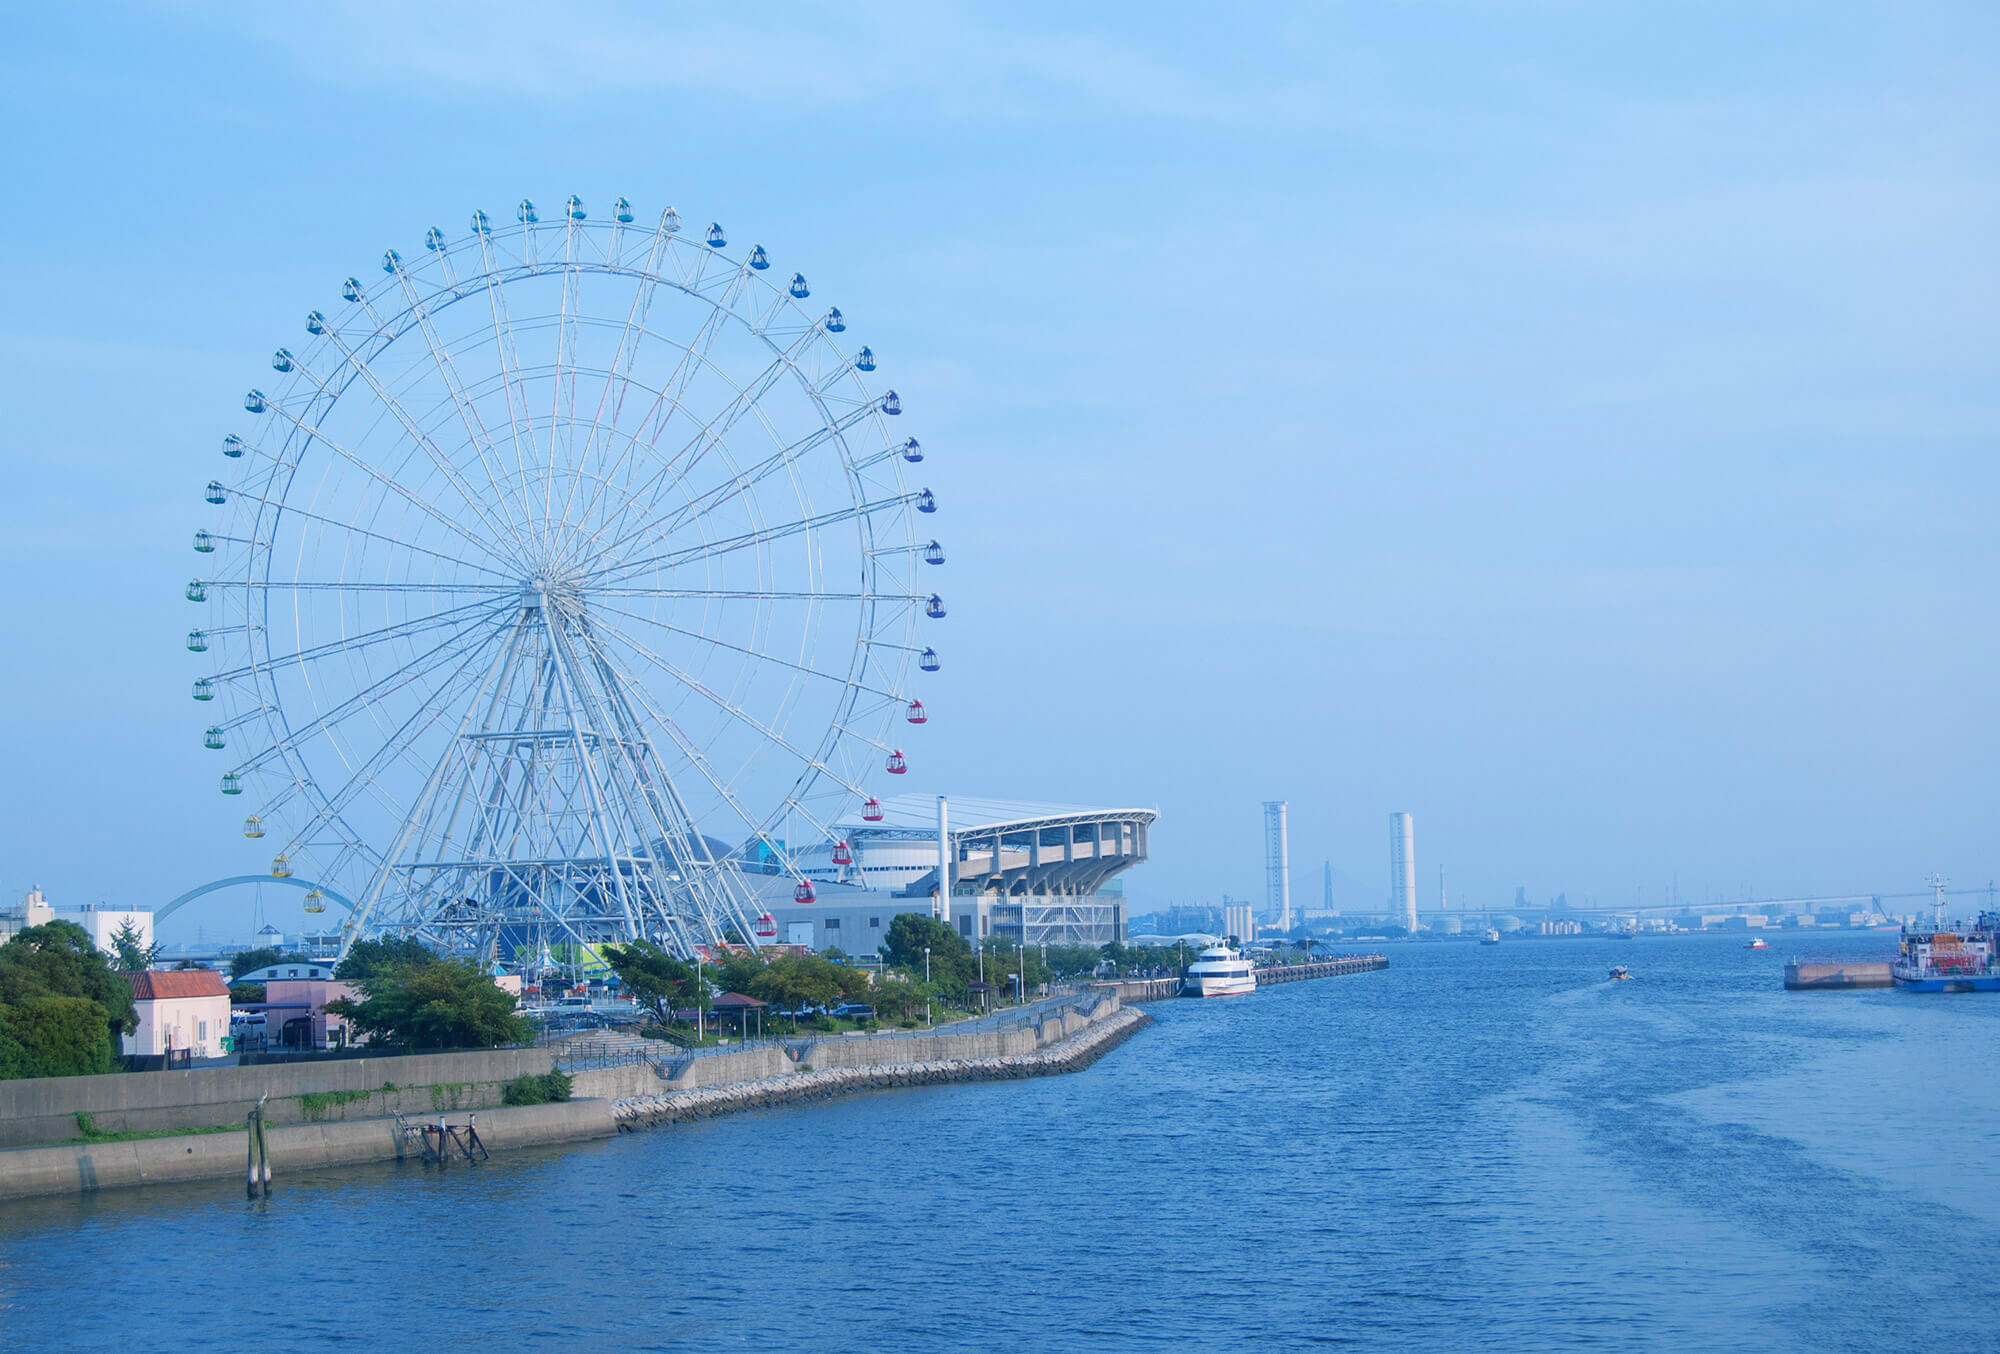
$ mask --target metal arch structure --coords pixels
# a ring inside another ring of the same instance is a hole
[[[923,448],[891,431],[902,397],[872,384],[875,352],[850,340],[842,312],[814,304],[803,273],[775,271],[763,246],[731,250],[722,226],[687,232],[672,207],[643,227],[624,198],[596,218],[574,197],[546,223],[526,200],[504,226],[478,211],[457,239],[434,227],[408,258],[390,249],[373,284],[347,279],[342,306],[308,312],[301,341],[272,355],[273,377],[243,399],[249,423],[222,441],[231,476],[206,486],[216,517],[193,537],[203,568],[185,592],[207,612],[187,648],[219,658],[192,694],[217,710],[202,742],[223,754],[220,790],[246,797],[245,837],[277,836],[274,878],[303,867],[356,902],[346,938],[389,932],[472,953],[645,937],[682,956],[753,933],[742,875],[705,834],[738,840],[811,890],[783,833],[830,841],[869,772],[908,765],[888,733],[912,705],[911,666],[940,666],[918,628],[945,613],[924,575],[944,554],[915,530],[937,499],[904,476]]]
[[[323,884],[291,876],[275,878],[267,874],[237,875],[215,880],[185,892],[154,911],[154,921],[156,925],[181,907],[205,895],[231,887],[270,884],[283,884],[309,892],[317,890],[327,899],[341,905],[351,913],[356,910],[356,904],[347,897]]]

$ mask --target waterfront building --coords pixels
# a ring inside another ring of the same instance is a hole
[[[132,986],[138,1027],[134,1033],[123,1035],[123,1051],[127,1056],[172,1057],[177,1054],[198,1058],[219,1056],[230,1027],[230,998],[222,975],[213,969],[129,972],[123,975]]]
[[[996,935],[1033,944],[1102,944],[1127,938],[1127,903],[1114,877],[1147,859],[1154,809],[1113,809],[951,797],[947,813],[936,797],[913,795],[875,801],[836,825],[837,839],[791,846],[792,857],[815,886],[815,901],[806,905],[759,890],[781,938],[788,941],[809,924],[818,938],[828,936],[829,903],[881,921],[877,931],[899,910],[940,915],[969,940]],[[880,940],[852,944],[845,911],[840,913],[837,944],[848,953],[871,953]],[[938,881],[948,873],[948,902]]]
[[[286,1048],[317,1049],[345,1046],[354,1036],[344,1018],[326,1012],[326,1004],[340,998],[357,998],[360,994],[350,985],[335,979],[332,962],[285,961],[247,972],[236,982],[264,985],[264,1002],[240,1004],[235,1009],[264,1015],[264,1034],[269,1043]]]
[[[1263,803],[1265,832],[1266,909],[1281,934],[1289,934],[1293,926],[1293,921],[1289,883],[1287,801],[1267,801]]]
[[[1410,812],[1399,812],[1391,814],[1390,827],[1391,921],[1413,934],[1418,930],[1416,899],[1417,890],[1413,816]]]

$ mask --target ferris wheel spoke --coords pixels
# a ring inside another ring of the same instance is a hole
[[[630,530],[620,526],[620,534],[602,550],[609,555],[637,540],[670,536],[695,517],[714,512],[780,470],[785,469],[826,442],[838,439],[846,430],[862,421],[874,411],[873,404],[854,409],[798,440],[743,469],[709,489],[656,516],[649,515]]]
[[[238,773],[258,770],[271,759],[340,724],[358,712],[372,708],[380,698],[409,684],[423,670],[439,670],[447,660],[457,660],[477,651],[482,644],[490,642],[494,630],[465,637],[464,628],[363,687],[297,728],[286,724],[284,735],[274,740],[270,746],[236,768]],[[462,675],[462,668],[452,667],[447,670],[445,686]]]
[[[885,601],[922,602],[926,598],[917,594],[860,593],[789,590],[737,590],[686,588],[605,587],[591,589],[590,597],[646,597],[664,599],[690,597],[732,601],[878,602]]]
[[[467,530],[463,524],[376,466],[357,455],[317,426],[298,417],[281,404],[271,401],[266,406],[288,422],[303,436],[326,447],[347,463],[391,491],[429,518],[446,528],[489,557],[498,557],[493,542],[482,540]]]
[[[601,430],[608,442],[619,423],[627,390],[660,281],[658,270],[663,252],[672,238],[665,214],[651,236],[645,262],[611,361],[606,365],[605,378],[589,432],[586,453],[593,450]],[[582,519],[590,521],[590,511]]]
[[[448,345],[439,337],[428,304],[417,295],[409,272],[398,263],[393,272],[403,292],[408,312],[417,324],[445,390],[452,400],[471,445],[496,499],[505,501],[500,489],[504,479],[488,460],[492,439],[465,391]],[[509,527],[519,536],[525,533],[525,522],[514,520],[509,513]],[[446,293],[455,297],[458,290],[454,287]]]
[[[342,353],[348,365],[401,427],[409,438],[424,450],[435,468],[456,491],[464,504],[493,535],[495,545],[517,539],[511,528],[495,522],[486,509],[481,497],[464,477],[459,468],[425,431],[357,351],[340,339],[336,331],[329,327],[326,337],[336,350]],[[495,481],[493,487],[497,495],[499,485]]]
[[[596,651],[605,670],[610,673],[628,699],[636,705],[658,730],[667,736],[757,839],[776,856],[790,864],[789,853],[777,846],[766,833],[764,825],[742,805],[740,799],[715,771],[709,759],[696,743],[671,719],[659,711],[643,687],[631,681],[621,669],[599,650],[595,640],[586,635],[584,641]],[[810,816],[799,806],[802,816]]]
[[[522,586],[517,582],[493,583],[455,583],[328,581],[313,581],[270,579],[219,579],[205,581],[207,586],[227,591],[242,590],[248,593],[268,593],[292,591],[322,591],[378,593],[518,594]]]
[[[293,515],[357,536],[380,542],[396,550],[420,554],[445,563],[511,580],[513,576],[504,571],[421,546],[361,527],[351,522],[288,504],[283,500],[238,491],[235,497],[241,501],[252,502],[274,509],[280,516]],[[245,544],[258,545],[258,541],[241,541]]]
[[[915,501],[919,495],[908,493],[891,498],[856,504],[808,517],[654,556],[621,562],[605,572],[613,582],[649,568],[669,569],[759,546],[805,532],[809,532],[866,517],[883,510]]]
[[[496,261],[490,232],[480,231],[479,239],[498,373],[508,412],[510,435],[515,455],[523,509],[528,511],[527,487],[529,480],[527,464],[535,450],[532,423],[527,414],[527,394],[521,378],[518,348]],[[523,422],[528,424],[525,435],[527,447],[523,449]],[[546,545],[546,527],[542,529],[542,544]]]
[[[664,673],[789,754],[809,770],[825,776],[855,795],[861,794],[860,788],[849,782],[823,760],[797,748],[779,732],[734,704],[695,677],[659,655],[618,627],[604,622],[599,629]]]
[[[234,681],[257,672],[316,661],[320,658],[353,651],[395,638],[407,637],[443,626],[459,626],[467,623],[456,618],[469,611],[494,608],[501,604],[493,601],[467,603],[425,616],[330,641],[211,675],[214,681]],[[205,633],[213,635],[219,631],[211,630]]]
[[[854,687],[885,699],[901,702],[903,697],[845,675],[830,672],[792,661],[771,653],[726,641],[718,637],[650,618],[640,613],[598,602],[592,613],[603,612],[625,617],[635,622],[719,648],[725,649],[837,685]]]
[[[322,827],[341,821],[347,809],[364,791],[379,790],[374,779],[395,759],[403,755],[414,742],[450,713],[447,701],[454,687],[468,684],[468,672],[477,672],[469,664],[454,668],[447,679],[426,701],[410,713],[392,734],[354,768],[338,791],[323,798],[320,808],[292,837],[288,851]],[[469,659],[475,650],[463,656]]]

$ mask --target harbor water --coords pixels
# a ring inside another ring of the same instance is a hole
[[[1805,1351],[2000,1347],[2000,997],[1781,991],[1790,937],[1756,953],[1723,936],[1392,945],[1387,971],[1269,988],[1244,999],[1152,1005],[1158,1024],[1075,1076],[875,1094],[642,1133],[567,1151],[527,1152],[442,1172],[393,1165],[282,1179],[268,1203],[246,1204],[234,1183],[0,1205],[0,1349],[323,1349],[1178,1350],[1329,1345],[1376,1349]],[[1893,935],[1815,937],[1800,948],[1834,957],[1886,955]],[[1628,964],[1633,982],[1607,982],[1610,964]]]

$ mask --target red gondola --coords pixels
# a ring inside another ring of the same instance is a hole
[[[920,725],[926,723],[928,717],[921,699],[913,699],[909,704],[906,718],[909,723]]]
[[[801,880],[797,885],[794,891],[795,902],[802,905],[814,902],[816,896],[814,887],[810,880]]]
[[[894,750],[888,757],[886,761],[886,769],[889,774],[901,775],[906,773],[907,765],[904,756],[900,750]]]
[[[864,803],[862,813],[864,820],[870,822],[880,822],[885,817],[879,801],[871,796]]]
[[[777,927],[773,914],[766,912],[759,915],[755,924],[755,934],[761,939],[773,939],[777,933]]]
[[[852,862],[852,855],[849,843],[843,840],[835,843],[831,852],[832,863],[837,866],[849,866]]]

